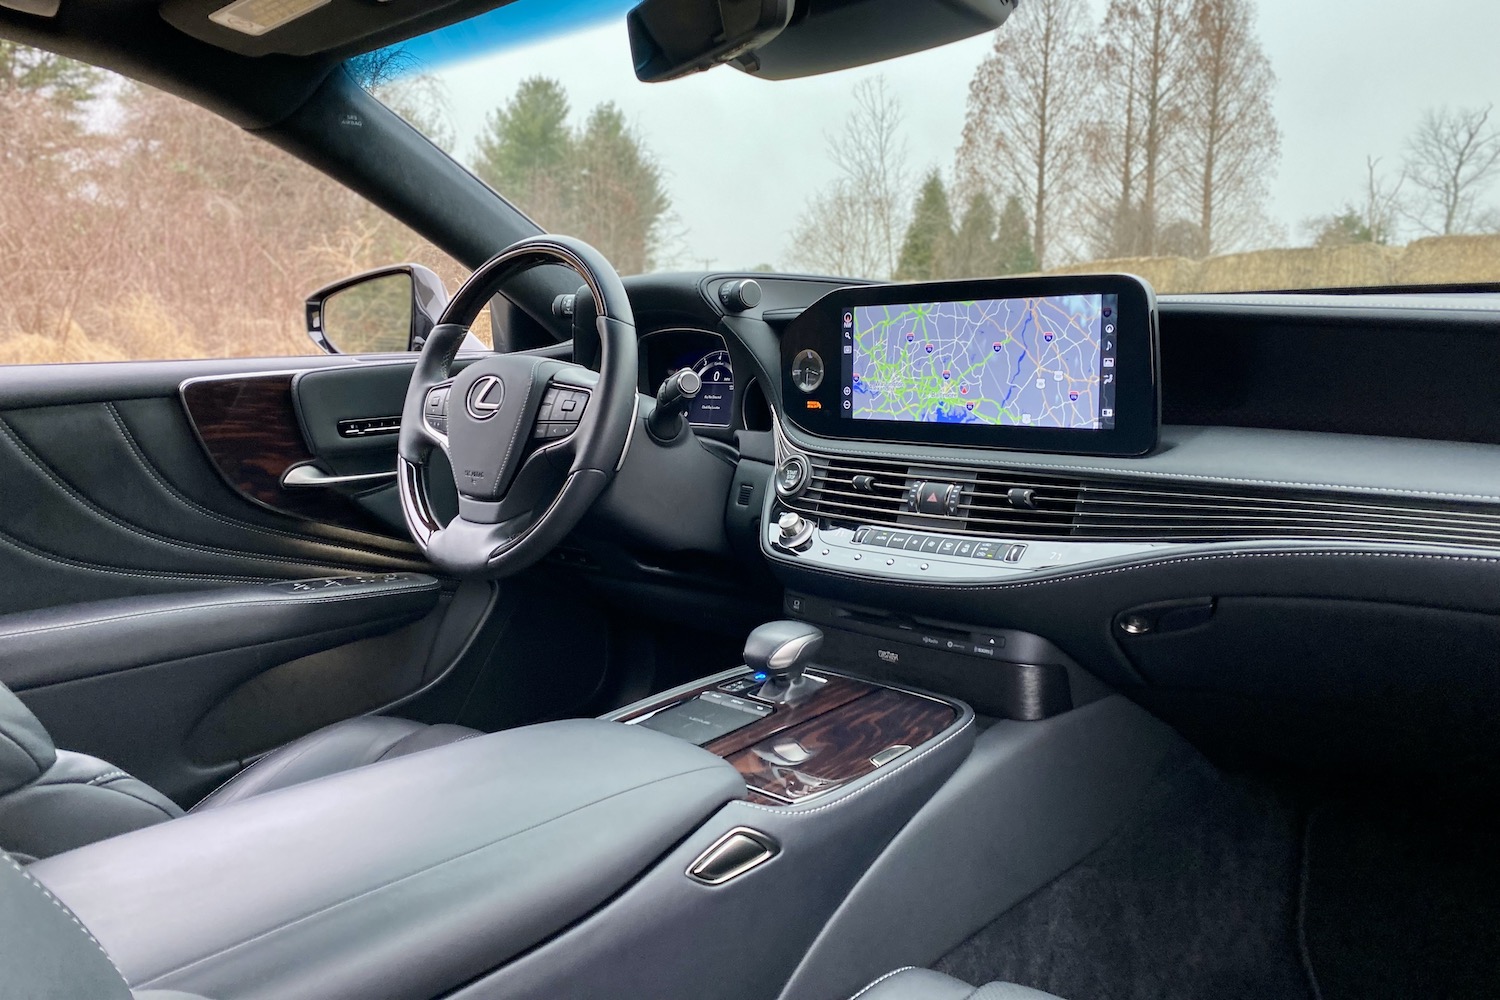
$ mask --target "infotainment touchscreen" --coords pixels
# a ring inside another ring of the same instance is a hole
[[[840,414],[856,420],[966,423],[1097,430],[1114,428],[1117,294],[1085,294],[1015,298],[852,306],[841,317],[842,333],[853,350],[843,354],[843,384],[851,388]]]
[[[1142,280],[1124,275],[1081,275],[845,287],[822,297],[790,324],[782,336],[783,396],[787,419],[806,430],[832,437],[1092,454],[1131,455],[1147,452],[1156,444],[1159,419],[1157,343],[1154,294]]]

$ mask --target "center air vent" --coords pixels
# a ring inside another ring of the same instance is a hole
[[[854,459],[814,456],[808,487],[791,505],[804,513],[852,523],[922,526],[956,534],[1001,535],[1008,537],[1050,537],[1071,534],[1081,488],[1077,481],[1007,472],[927,467],[876,459]],[[957,514],[920,513],[909,508],[908,494],[917,483],[948,483],[959,487]]]
[[[916,464],[881,458],[812,456],[809,482],[802,494],[787,503],[802,513],[842,524],[920,527],[951,534],[1006,538],[1076,537],[1097,540],[1176,542],[1216,542],[1262,539],[1340,540],[1469,545],[1500,547],[1500,508],[1457,502],[1324,491],[1239,487],[1204,487],[1192,482],[1147,482],[1117,478],[1076,479],[1043,472]],[[922,483],[958,489],[956,513],[911,510],[911,488]]]

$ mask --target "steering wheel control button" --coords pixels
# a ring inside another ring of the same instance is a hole
[[[775,486],[777,494],[785,498],[793,497],[799,494],[806,484],[810,475],[810,467],[808,462],[802,455],[792,455],[785,459],[778,468],[776,473]]]
[[[576,430],[590,396],[586,391],[554,386],[547,389],[537,414],[535,428],[532,435],[534,441],[552,441],[567,437]]]
[[[488,420],[495,416],[503,403],[505,393],[504,382],[497,375],[483,375],[472,384],[466,396],[466,408],[469,415],[476,420]]]
[[[447,413],[448,401],[451,387],[445,386],[430,390],[424,402],[424,420],[432,430],[442,434],[447,434]]]
[[[795,356],[792,368],[792,377],[794,385],[805,394],[811,394],[821,385],[825,374],[824,359],[815,351],[809,349],[802,351]]]
[[[739,827],[728,832],[707,849],[691,864],[686,873],[688,877],[707,885],[721,885],[741,876],[773,858],[780,850],[778,843],[768,835],[749,828]]]

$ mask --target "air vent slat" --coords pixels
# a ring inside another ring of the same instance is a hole
[[[814,455],[808,488],[790,504],[804,513],[843,523],[927,528],[957,535],[1010,538],[1076,537],[1103,540],[1202,542],[1287,538],[1330,540],[1406,541],[1500,547],[1500,506],[1373,494],[1347,494],[1296,487],[1222,487],[1189,481],[1156,480],[1136,482],[1111,476],[1083,479],[1020,468],[1002,469],[878,458],[836,458]],[[906,509],[906,492],[912,483],[925,480],[956,483],[962,490],[958,516],[919,514]]]

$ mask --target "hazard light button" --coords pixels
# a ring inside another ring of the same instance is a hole
[[[908,509],[914,512],[923,514],[955,516],[959,515],[962,491],[959,484],[927,481],[914,483],[907,491],[907,501]]]

